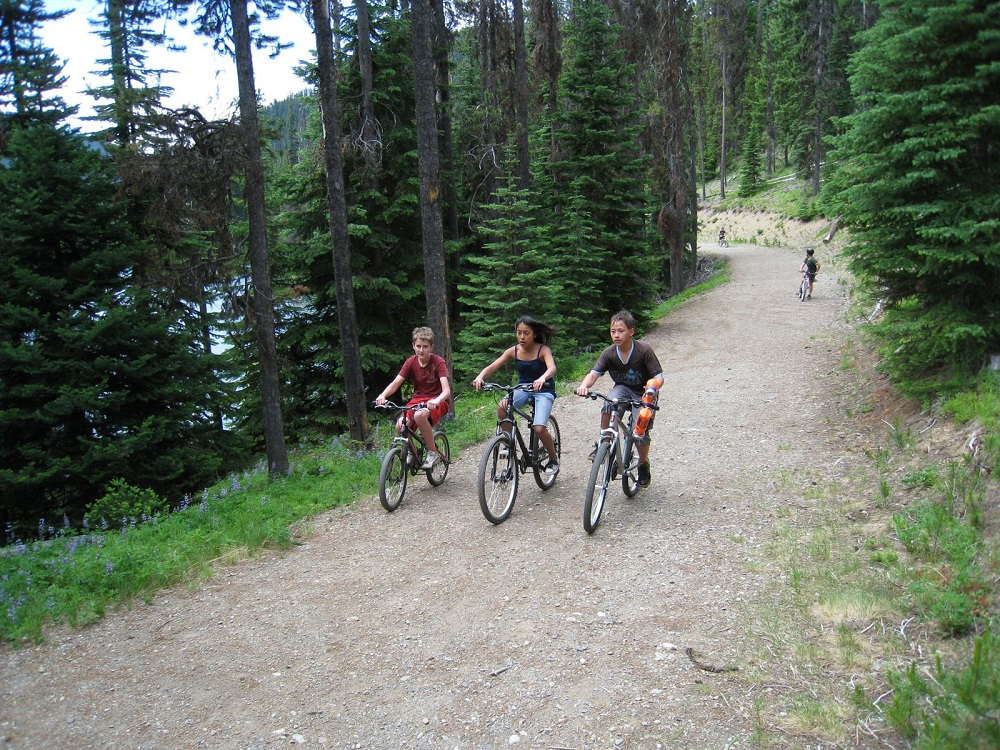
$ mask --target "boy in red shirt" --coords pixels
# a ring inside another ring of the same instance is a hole
[[[414,354],[405,361],[399,373],[376,399],[375,403],[380,405],[406,381],[413,383],[413,393],[407,405],[423,404],[427,407],[413,412],[412,420],[419,429],[427,450],[426,459],[420,469],[429,470],[442,458],[434,449],[433,427],[450,409],[451,390],[447,365],[442,357],[432,353],[434,334],[430,327],[417,327],[412,334],[412,343]],[[396,431],[402,431],[401,419]]]

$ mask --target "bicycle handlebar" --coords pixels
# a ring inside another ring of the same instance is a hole
[[[531,383],[520,383],[516,385],[506,385],[490,382],[484,382],[482,385],[481,390],[486,391],[502,391],[508,393],[518,390],[531,392],[535,392]]]
[[[641,402],[641,399],[613,399],[608,397],[603,394],[592,391],[585,395],[577,394],[584,398],[594,400],[601,399],[613,405],[629,405],[635,407],[647,406],[655,411],[659,409],[659,405]]]
[[[390,409],[404,411],[415,411],[425,407],[424,402],[418,403],[420,404],[408,405],[399,404],[387,400],[383,404],[379,404],[373,401],[372,404],[375,409]]]

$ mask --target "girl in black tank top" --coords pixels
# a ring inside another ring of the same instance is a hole
[[[528,316],[523,316],[516,321],[515,332],[517,343],[507,349],[493,362],[482,370],[472,383],[476,390],[481,389],[483,382],[508,361],[513,361],[518,374],[518,384],[531,384],[532,391],[516,391],[513,395],[518,406],[531,400],[535,403],[534,420],[532,428],[550,456],[556,455],[553,439],[546,426],[555,397],[554,378],[556,367],[552,353],[548,344],[553,332],[549,326]],[[505,419],[509,411],[509,402],[505,399],[498,404],[497,419]],[[554,459],[546,470],[550,473],[558,473],[558,464]]]

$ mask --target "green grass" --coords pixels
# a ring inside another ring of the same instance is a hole
[[[669,314],[693,298],[701,295],[729,281],[731,277],[731,271],[725,259],[721,258],[717,260],[718,266],[711,278],[702,283],[684,290],[680,294],[669,297],[654,308],[651,314],[652,319],[659,319]]]

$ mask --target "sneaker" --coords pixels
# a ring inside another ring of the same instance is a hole
[[[811,299],[811,294],[807,294],[806,297],[806,299]]]
[[[651,480],[650,464],[648,463],[640,463],[638,466],[638,485],[641,487],[649,487]]]
[[[545,474],[552,476],[558,475],[560,468],[559,463],[554,460],[550,460],[545,469]]]
[[[598,444],[595,442],[591,451],[587,458],[588,461],[594,461],[595,459],[598,448]]]
[[[436,452],[429,452],[427,456],[425,461],[420,468],[427,471],[431,470],[441,458],[440,454]]]

